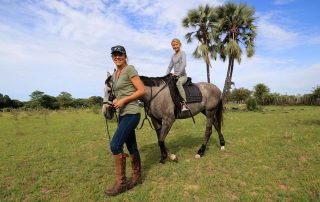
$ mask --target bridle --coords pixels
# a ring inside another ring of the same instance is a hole
[[[107,92],[109,93],[108,100],[108,104],[111,104],[112,106],[112,102],[115,97],[114,88],[114,83],[112,79],[112,77],[111,75],[108,79],[107,77],[106,84],[109,88],[110,86],[110,90]],[[111,144],[111,140],[108,124],[108,119],[106,115],[107,114],[104,114],[106,126],[107,128],[107,132],[109,140],[109,145]],[[114,113],[115,117],[116,115],[117,124],[119,124],[119,119],[117,113],[118,112],[114,109],[110,109],[115,111],[111,112],[108,113]],[[108,82],[111,80],[112,85]],[[111,100],[110,97],[110,96],[112,96]]]

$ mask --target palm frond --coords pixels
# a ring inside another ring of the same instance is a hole
[[[192,41],[192,36],[194,33],[195,32],[190,32],[185,35],[185,39],[187,40],[187,43],[191,43]]]
[[[201,51],[199,51],[199,46],[197,46],[193,53],[193,56],[197,59],[201,58],[202,56]]]
[[[247,58],[248,57],[252,57],[254,54],[254,47],[250,44],[249,43],[246,49]]]

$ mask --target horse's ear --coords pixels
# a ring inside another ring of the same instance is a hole
[[[105,81],[105,83],[106,85],[109,81],[111,77],[111,75],[108,71],[107,73],[107,77]]]

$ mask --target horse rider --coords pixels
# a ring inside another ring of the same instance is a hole
[[[179,39],[175,38],[171,41],[172,50],[173,48],[174,52],[174,53],[171,58],[169,65],[167,69],[166,75],[170,73],[173,68],[174,70],[173,75],[177,77],[178,77],[178,79],[176,83],[179,93],[182,98],[181,107],[181,111],[188,111],[187,105],[186,102],[186,95],[183,86],[186,82],[187,81],[186,66],[186,55],[184,51],[180,49],[182,45]]]

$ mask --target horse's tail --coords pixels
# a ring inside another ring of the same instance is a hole
[[[224,111],[223,103],[223,99],[220,99],[220,101],[218,105],[218,108],[216,112],[216,118],[218,123],[218,127],[220,130],[223,124],[223,109]]]

